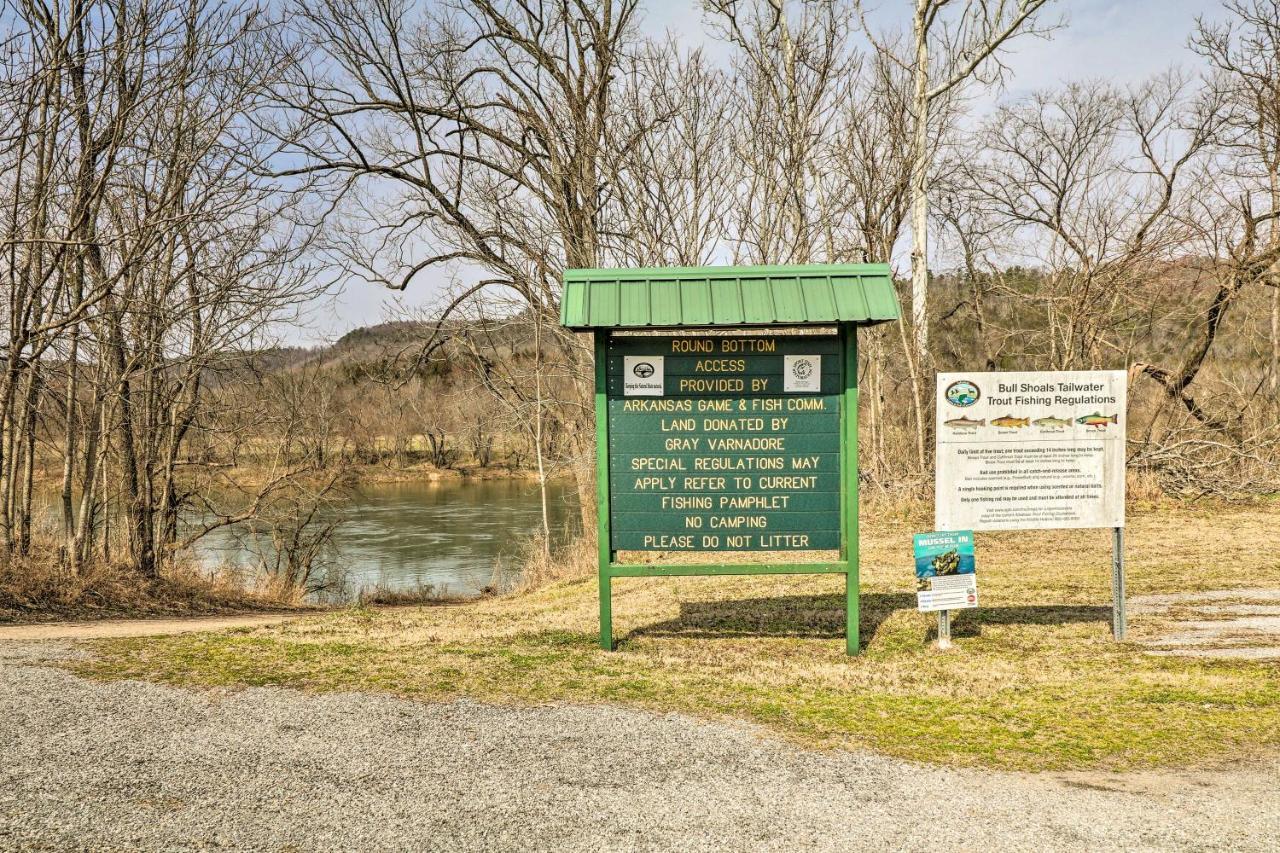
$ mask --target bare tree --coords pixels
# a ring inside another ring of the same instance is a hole
[[[404,390],[415,417],[415,421],[425,439],[431,464],[438,469],[446,469],[452,467],[455,461],[456,453],[453,446],[460,428],[458,422],[458,404],[451,402],[445,389],[438,385],[430,385],[422,380],[417,380]]]
[[[1255,397],[1269,371],[1251,374],[1235,364],[1265,365],[1261,352],[1248,356],[1251,300],[1268,285],[1280,248],[1270,236],[1275,216],[1264,160],[1255,148],[1238,144],[1233,89],[1218,76],[1198,84],[1182,74],[1169,72],[1124,92],[1096,81],[1033,94],[1003,108],[970,139],[969,155],[956,164],[940,211],[963,248],[963,272],[975,287],[972,308],[979,325],[998,336],[1000,357],[1062,369],[1128,366],[1135,380],[1131,458],[1136,466],[1153,470],[1172,489],[1182,491],[1248,490],[1274,476],[1277,432],[1274,412]],[[1035,270],[998,269],[999,252],[1038,260]],[[985,273],[973,261],[981,251]]]
[[[849,51],[850,20],[847,9],[835,0],[805,0],[789,4],[782,0],[726,0],[707,4],[715,31],[733,46],[734,125],[731,133],[733,158],[738,165],[737,196],[733,206],[734,258],[742,263],[806,263],[836,256],[837,231],[846,206],[843,185],[833,168],[831,142],[848,96],[856,61]]]
[[[871,32],[861,0],[855,0],[866,32],[876,48],[910,69],[914,83],[911,114],[912,124],[911,228],[912,232],[912,323],[917,361],[925,364],[929,358],[928,301],[929,270],[928,265],[929,185],[934,158],[931,140],[931,111],[941,99],[953,97],[959,88],[970,80],[989,85],[1002,80],[1005,70],[999,55],[1018,36],[1047,32],[1047,28],[1037,24],[1037,16],[1052,0],[964,0],[963,4],[948,0],[912,0],[912,51],[910,57],[899,57],[892,42]]]
[[[478,317],[467,332],[459,336],[459,342],[466,357],[468,365],[480,388],[490,401],[507,412],[513,425],[527,436],[534,453],[539,486],[541,518],[541,535],[539,543],[544,556],[549,556],[551,545],[548,484],[551,472],[545,446],[544,433],[548,418],[549,398],[554,390],[551,366],[547,364],[543,347],[543,333],[541,318],[535,313],[528,324],[525,317],[516,317],[516,328],[532,327],[532,360],[517,358],[514,346],[506,359],[494,357],[502,348],[496,337],[510,326]],[[479,416],[491,416],[491,412],[480,409]]]
[[[1168,73],[1128,92],[1118,92],[1101,83],[1073,84],[1060,91],[1039,93],[997,111],[996,117],[979,131],[984,151],[962,168],[968,179],[968,192],[980,215],[994,216],[1030,243],[1049,272],[1039,292],[1026,296],[1044,311],[1024,351],[1055,369],[1098,368],[1115,354],[1112,334],[1122,309],[1143,310],[1140,298],[1126,305],[1136,283],[1156,264],[1170,259],[1185,245],[1190,233],[1178,213],[1196,185],[1193,168],[1212,142],[1218,121],[1219,99],[1209,96],[1187,102],[1187,80]]]
[[[851,96],[843,106],[831,158],[844,186],[847,213],[841,250],[833,260],[844,258],[873,262],[891,262],[909,209],[913,169],[911,108],[912,82],[911,70],[894,56],[901,45],[894,41],[886,42],[859,66]],[[864,393],[871,406],[867,419],[873,455],[882,473],[888,470],[885,440],[890,427],[884,416],[883,403],[887,384],[896,381],[891,375],[890,355],[892,330],[876,328],[864,335],[867,358]],[[906,327],[897,323],[902,358],[893,357],[894,366],[906,365],[906,380],[911,387],[910,402],[916,469],[922,475],[927,465],[927,422],[919,361],[908,342]],[[933,123],[939,135],[950,123],[945,118]]]
[[[619,117],[613,124],[614,145],[620,151],[608,232],[602,236],[612,257],[622,264],[636,266],[697,266],[711,262],[727,240],[729,211],[739,173],[730,144],[736,132],[729,82],[723,72],[712,67],[699,51],[685,56],[671,43],[643,46],[628,63],[619,100]]]
[[[1280,243],[1280,217],[1274,214],[1280,207],[1280,0],[1229,0],[1225,4],[1229,19],[1215,24],[1200,18],[1191,37],[1192,46],[1219,75],[1218,84],[1227,92],[1229,108],[1226,115],[1227,145],[1242,155],[1239,161],[1255,180],[1249,192],[1261,196],[1264,211],[1271,211],[1266,240],[1273,246]],[[1280,265],[1274,264],[1261,283],[1271,287],[1269,388],[1273,396],[1280,396]]]
[[[377,269],[378,260],[362,265],[367,278],[395,288],[406,288],[422,271],[461,262],[483,271],[444,306],[442,319],[464,303],[488,293],[512,293],[545,318],[546,337],[576,377],[577,408],[572,421],[581,504],[594,529],[590,347],[555,324],[563,269],[598,266],[604,259],[603,239],[615,165],[653,121],[639,122],[626,140],[613,138],[618,91],[633,37],[636,0],[610,0],[589,4],[568,0],[449,2],[416,13],[406,0],[329,1],[293,7],[295,63],[276,96],[291,118],[282,135],[301,139],[292,149],[303,164],[287,173],[323,176],[336,199],[356,199],[361,189],[375,189],[387,200],[364,218],[380,259],[407,257],[390,271]]]
[[[36,439],[42,428],[60,454],[62,549],[69,571],[110,546],[108,527],[119,514],[126,556],[144,576],[155,577],[178,539],[178,515],[190,495],[179,474],[192,435],[207,427],[207,383],[264,329],[316,292],[299,262],[306,245],[306,231],[292,225],[300,197],[263,175],[277,143],[256,127],[265,106],[260,87],[276,67],[266,34],[272,27],[253,6],[190,3],[179,0],[83,0],[52,6],[22,1],[5,5],[15,29],[5,59],[1,104],[11,132],[0,155],[4,194],[6,363],[0,378],[0,538],[5,549],[24,553],[31,547]]]

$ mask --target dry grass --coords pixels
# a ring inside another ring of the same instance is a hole
[[[361,589],[355,602],[354,606],[358,608],[367,607],[402,607],[422,605],[457,604],[474,600],[472,597],[464,597],[442,592],[433,585],[420,582],[412,588],[387,587],[381,584]]]
[[[899,756],[954,764],[1028,768],[1124,768],[1212,764],[1272,752],[1280,741],[1280,668],[1274,664],[1157,658],[1109,639],[1109,534],[1101,531],[978,535],[980,609],[961,614],[954,625],[955,650],[944,654],[929,646],[934,620],[914,610],[909,535],[921,522],[880,516],[863,520],[862,656],[844,656],[842,578],[823,576],[614,580],[614,619],[620,650],[609,654],[596,648],[597,589],[592,579],[563,580],[535,590],[456,607],[350,612],[257,631],[99,644],[97,660],[75,666],[98,677],[138,677],[185,685],[275,684],[313,690],[372,690],[431,699],[467,696],[494,702],[606,702],[754,721],[807,745],[871,749]],[[1130,592],[1139,594],[1233,587],[1280,587],[1280,506],[1151,508],[1135,515],[1128,530]],[[1159,630],[1155,616],[1134,616],[1134,633]]]
[[[122,562],[95,561],[71,577],[57,558],[54,546],[43,544],[31,557],[15,557],[0,561],[0,622],[164,616],[203,615],[236,612],[303,608],[295,591],[265,587],[247,587],[241,577],[228,570],[211,574],[188,560],[168,564],[159,579],[149,580]]]
[[[594,577],[597,570],[597,554],[595,540],[584,537],[573,538],[567,544],[557,547],[548,547],[542,533],[537,533],[524,542],[516,560],[520,569],[512,589],[501,589],[496,580],[494,586],[503,592],[513,594],[526,594],[556,583],[579,580]]]

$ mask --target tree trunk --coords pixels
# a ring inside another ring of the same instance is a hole
[[[8,368],[5,373],[4,380],[0,385],[0,427],[4,428],[0,434],[0,540],[6,553],[11,553],[13,545],[11,519],[9,509],[10,496],[9,491],[10,479],[9,472],[14,464],[15,442],[16,433],[13,427],[13,400],[19,376],[18,369],[19,355],[11,345],[8,360]]]
[[[542,343],[541,339],[542,314],[539,310],[535,315],[535,388],[534,439],[539,485],[543,548],[544,557],[550,557],[550,538],[547,484],[543,450]]]
[[[928,276],[928,178],[929,64],[928,35],[925,19],[926,0],[918,0],[913,25],[915,44],[914,132],[912,146],[911,199],[912,250],[911,257],[912,291],[912,318],[917,364],[922,367],[928,364],[929,335],[927,302]]]
[[[1272,281],[1273,285],[1270,322],[1271,340],[1270,389],[1272,396],[1280,396],[1280,259],[1272,264]],[[1269,175],[1269,183],[1272,211],[1280,210],[1280,173],[1273,168]],[[1270,243],[1273,247],[1280,246],[1280,219],[1272,219],[1270,227]]]
[[[71,329],[71,340],[69,346],[64,438],[64,459],[60,495],[63,525],[63,536],[69,561],[75,533],[75,519],[73,501],[73,487],[77,432],[76,416],[77,412],[76,399],[79,389],[79,323]]]
[[[912,390],[912,405],[914,417],[918,472],[923,473],[927,467],[926,443],[925,441],[926,429],[922,399],[922,385],[920,375],[920,369],[907,338],[905,327],[899,322],[899,327]]]
[[[24,438],[26,444],[22,488],[22,500],[18,516],[19,520],[17,547],[20,554],[25,555],[30,554],[32,523],[36,438],[38,407],[40,391],[38,371],[33,367],[27,395]]]
[[[118,316],[112,316],[109,320],[108,348],[116,376],[116,395],[119,405],[118,437],[121,470],[125,495],[125,511],[128,524],[128,541],[129,555],[139,572],[146,577],[156,577],[156,571],[148,514],[139,476],[133,390],[124,353],[123,335]],[[113,311],[115,307],[109,305],[108,310]]]
[[[1280,395],[1280,281],[1273,287],[1271,310],[1271,364],[1270,387],[1273,396]]]

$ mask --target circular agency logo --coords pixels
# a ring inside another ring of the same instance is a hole
[[[793,361],[792,372],[797,379],[803,380],[807,379],[812,375],[814,368],[812,360],[807,358],[801,358]]]
[[[966,407],[974,405],[980,398],[981,394],[980,390],[976,384],[968,380],[960,380],[950,384],[945,390],[944,395],[947,401],[951,404],[958,407]]]
[[[651,377],[655,374],[655,369],[653,365],[647,362],[640,362],[633,365],[632,371],[635,376],[642,379]]]

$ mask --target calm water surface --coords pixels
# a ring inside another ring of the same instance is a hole
[[[540,504],[536,482],[496,480],[434,483],[424,482],[364,485],[344,511],[345,519],[335,534],[335,550],[326,560],[342,572],[342,584],[347,597],[372,586],[406,591],[429,586],[437,593],[476,595],[487,585],[513,580],[522,542],[540,526]],[[230,529],[213,532],[198,543],[197,552],[205,563],[249,567],[258,563],[258,545],[245,530]],[[562,540],[577,519],[573,484],[554,483],[549,486],[550,518],[553,534]]]

